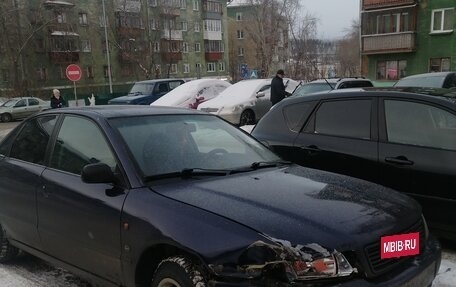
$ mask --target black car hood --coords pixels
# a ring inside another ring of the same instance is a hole
[[[272,168],[234,175],[199,180],[193,179],[170,183],[153,185],[151,189],[165,196],[191,205],[240,223],[268,236],[296,244],[315,243],[334,248],[352,248],[378,241],[381,236],[399,233],[418,221],[421,215],[421,209],[414,200],[384,187],[360,180],[336,174],[295,166],[283,168]]]

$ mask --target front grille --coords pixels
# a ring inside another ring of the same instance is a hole
[[[388,259],[381,259],[380,248],[380,240],[365,247],[365,251],[371,270],[374,275],[380,275],[392,269],[401,263],[411,258],[409,257],[396,258]],[[409,228],[397,233],[398,234],[404,234],[416,232],[419,232],[420,238],[420,254],[424,248],[425,242],[425,229],[424,224],[422,218],[419,221]]]

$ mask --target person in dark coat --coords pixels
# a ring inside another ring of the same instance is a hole
[[[55,109],[56,108],[61,108],[65,106],[65,102],[63,98],[60,96],[60,92],[58,89],[54,89],[53,92],[53,94],[51,98],[51,108]]]
[[[283,82],[284,72],[282,69],[279,69],[276,74],[276,76],[272,79],[271,86],[271,92],[270,99],[272,103],[272,105],[274,105],[279,102],[283,99],[292,94],[288,93],[285,89],[285,86]]]

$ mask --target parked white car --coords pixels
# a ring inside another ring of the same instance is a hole
[[[241,126],[254,124],[271,108],[270,93],[271,79],[252,79],[238,82],[225,90],[218,96],[211,100],[205,102],[199,105],[197,109],[217,115],[232,123]],[[287,87],[286,90],[291,93],[298,84],[296,81],[289,79],[284,79],[284,83]]]
[[[232,85],[226,81],[215,79],[199,79],[187,82],[177,87],[171,91],[154,102],[149,105],[154,106],[165,106],[182,107],[196,109],[198,105],[204,102],[214,98],[227,88]]]

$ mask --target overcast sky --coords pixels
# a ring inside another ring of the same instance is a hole
[[[301,0],[304,8],[316,17],[320,19],[318,23],[318,34],[319,38],[329,39],[340,38],[345,34],[344,31],[350,27],[353,20],[359,20],[359,0]]]

